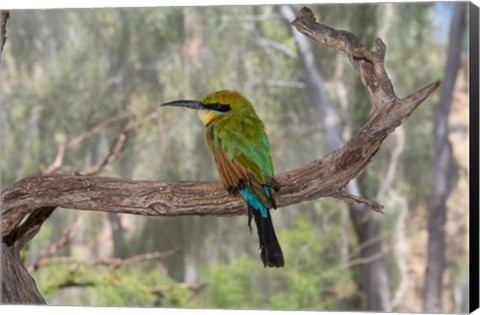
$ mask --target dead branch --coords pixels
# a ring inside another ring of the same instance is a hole
[[[119,158],[124,151],[129,133],[140,125],[156,117],[156,111],[155,111],[141,120],[135,119],[128,122],[112,143],[110,150],[101,162],[83,172],[75,172],[76,175],[94,175],[100,173],[106,166]],[[74,138],[59,145],[56,159],[46,168],[41,169],[41,175],[49,175],[60,169],[63,165],[63,160],[66,152],[73,147],[78,145],[91,138],[103,130],[109,125],[113,123],[129,117],[131,114],[125,112],[110,118],[100,124]],[[54,208],[49,211],[43,211],[40,222],[37,217],[35,227],[29,228],[29,224],[25,225],[25,227],[22,231],[22,235],[28,234],[31,235],[28,239],[29,241],[36,234],[43,223],[53,212]],[[29,267],[29,272],[34,271],[37,267],[35,264]],[[20,239],[19,234],[17,234],[15,239]],[[23,247],[24,241],[19,248]]]
[[[370,256],[353,259],[348,262],[344,265],[341,266],[343,270],[344,269],[350,268],[357,265],[372,263],[370,262],[380,259],[382,256],[383,258],[383,253],[377,253]]]
[[[57,241],[50,245],[50,247],[43,253],[40,256],[34,263],[27,268],[28,272],[31,273],[37,270],[41,267],[47,264],[47,261],[52,257],[57,254],[59,250],[63,248],[66,244],[72,240],[78,230],[78,229],[81,224],[82,220],[80,218],[63,231],[62,235]]]
[[[241,199],[229,196],[219,183],[205,182],[169,182],[135,181],[126,179],[82,176],[53,175],[45,176],[38,175],[20,180],[2,192],[2,219],[1,223],[2,237],[11,234],[20,220],[28,214],[46,207],[61,207],[73,209],[136,214],[150,216],[203,215],[239,215],[247,212]],[[282,207],[318,198],[336,195],[368,165],[386,137],[409,116],[414,109],[440,85],[438,81],[405,98],[390,102],[377,109],[367,121],[345,145],[324,158],[312,162],[298,169],[278,175],[276,178],[283,186],[278,194],[277,206]]]
[[[79,173],[79,175],[93,175],[97,174],[103,170],[108,164],[120,158],[122,152],[124,151],[129,134],[132,129],[133,123],[128,123],[122,130],[113,142],[108,153],[101,162],[85,171]]]
[[[34,267],[29,268],[29,271],[37,270],[48,265],[61,264],[73,264],[79,266],[84,266],[88,267],[93,266],[101,266],[108,267],[112,271],[113,271],[121,267],[150,260],[155,260],[162,259],[166,257],[170,256],[179,251],[179,248],[174,248],[164,252],[154,252],[142,254],[130,257],[125,259],[115,258],[101,258],[90,261],[85,261],[79,260],[69,256],[53,257],[47,257],[38,261]]]
[[[346,53],[350,61],[360,77],[364,85],[373,96],[375,108],[391,102],[397,99],[391,82],[384,68],[384,61],[386,46],[380,38],[375,40],[376,52],[371,52],[363,45],[355,34],[341,30],[336,30],[330,27],[317,22],[311,10],[305,7],[302,8],[297,17],[292,23],[299,31],[308,37],[321,44],[326,46]]]
[[[96,165],[84,171],[78,173],[77,175],[89,175],[87,176],[95,175],[102,171],[106,166],[119,158],[123,152],[126,146],[127,140],[130,133],[141,125],[157,117],[157,112],[156,110],[151,113],[145,117],[141,119],[133,119],[126,124],[119,134],[112,143],[109,151],[102,161]]]
[[[126,118],[131,118],[122,129],[117,137],[112,142],[110,149],[102,161],[86,170],[77,173],[80,175],[95,175],[101,172],[106,166],[120,157],[125,148],[128,137],[131,131],[158,116],[156,110],[151,113],[142,119],[136,119],[129,112],[124,112],[108,119],[89,130],[81,134],[70,140],[64,142],[58,145],[57,154],[55,159],[49,166],[41,168],[41,175],[49,175],[60,169],[63,165],[63,160],[66,153],[70,149],[83,143],[99,133],[113,123],[117,122]]]
[[[360,196],[356,196],[349,193],[345,190],[344,191],[343,189],[338,192],[332,195],[334,198],[345,201],[345,202],[356,205],[361,204],[370,209],[380,213],[383,213],[383,205],[382,205],[375,201],[366,200],[366,199]]]
[[[165,291],[174,289],[179,288],[187,289],[192,292],[192,293],[197,294],[207,286],[209,284],[203,283],[180,283],[178,284],[170,284],[162,285],[152,288],[150,291],[155,294],[161,294]]]
[[[41,173],[44,175],[52,174],[53,173],[59,169],[60,169],[63,163],[64,158],[66,151],[67,146],[66,143],[62,143],[58,145],[57,154],[55,159],[50,165],[45,168],[44,167],[40,167]]]
[[[64,142],[58,145],[57,154],[55,160],[48,166],[44,168],[41,168],[41,173],[44,175],[48,175],[58,170],[62,167],[64,158],[66,151],[85,142],[87,140],[91,138],[99,133],[111,124],[129,117],[131,114],[124,112],[108,119],[89,130],[81,134],[70,140]]]
[[[80,144],[91,138],[96,135],[102,131],[107,127],[112,124],[119,121],[132,116],[131,114],[127,112],[123,112],[108,119],[94,127],[86,132],[81,134],[70,140],[67,144],[67,148],[71,148]]]

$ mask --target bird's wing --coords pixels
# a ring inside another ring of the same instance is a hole
[[[260,203],[265,209],[276,208],[273,192],[271,192],[269,187],[263,185],[263,183],[259,183],[254,173],[249,169],[240,164],[238,158],[230,159],[225,152],[217,148],[214,153],[219,175],[225,188],[231,193],[236,194],[239,192],[249,203],[261,202]],[[262,207],[258,203],[254,208]]]
[[[207,130],[207,142],[214,153],[220,177],[226,189],[232,192],[237,192],[248,185],[250,191],[265,207],[269,208],[276,207],[274,197],[274,191],[264,185],[273,187],[276,191],[279,187],[271,184],[276,183],[273,177],[273,167],[268,140],[262,125],[255,129],[250,126],[241,129],[225,127]]]
[[[226,154],[229,159],[233,160],[237,160],[239,164],[253,172],[257,179],[261,184],[265,184],[264,175],[273,176],[273,165],[270,153],[270,146],[262,123],[258,124],[239,124],[234,128],[216,128],[215,132],[218,133],[219,146]]]
[[[224,185],[227,190],[232,191],[240,187],[245,185],[252,177],[254,175],[253,172],[243,166],[235,159],[230,159],[226,154],[226,153],[219,148],[215,148],[214,155],[220,177]]]

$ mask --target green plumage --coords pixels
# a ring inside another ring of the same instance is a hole
[[[265,174],[272,177],[274,173],[272,160],[270,154],[270,148],[263,123],[257,116],[251,105],[246,99],[238,101],[243,103],[232,107],[231,111],[226,113],[219,119],[215,119],[207,126],[206,137],[207,144],[212,152],[219,148],[231,160],[236,160],[245,168],[251,171],[255,177],[251,179],[261,184],[266,184]]]
[[[265,266],[274,267],[282,267],[284,263],[283,255],[274,231],[269,209],[276,208],[275,197],[275,191],[279,189],[279,185],[275,180],[272,159],[270,153],[270,147],[263,122],[258,118],[252,105],[248,100],[235,91],[219,91],[206,96],[202,102],[194,101],[177,101],[168,103],[163,105],[179,106],[197,109],[200,117],[206,126],[205,137],[209,148],[214,155],[220,177],[225,188],[233,195],[239,195],[248,203],[249,225],[253,216],[258,232],[262,260]]]

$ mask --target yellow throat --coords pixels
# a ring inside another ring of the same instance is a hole
[[[202,121],[205,126],[209,124],[212,121],[219,116],[218,114],[213,111],[203,110],[198,110],[197,113],[199,117]]]

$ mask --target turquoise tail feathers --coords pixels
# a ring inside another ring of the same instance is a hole
[[[265,267],[284,267],[284,260],[283,253],[280,246],[276,236],[271,216],[267,208],[267,216],[263,217],[259,210],[253,209],[251,205],[248,205],[249,221],[250,221],[252,216],[253,216],[257,229],[261,253],[260,254],[262,260]]]
[[[263,218],[267,218],[268,214],[268,210],[256,196],[252,193],[248,187],[246,187],[238,191],[241,193],[241,194],[246,200],[249,205],[256,210],[260,212]],[[270,194],[268,190],[268,186],[263,189],[265,190],[268,198]]]
[[[250,222],[253,216],[256,225],[259,239],[261,254],[261,258],[265,267],[284,267],[284,257],[275,233],[269,209],[256,197],[248,187],[246,187],[239,190],[240,194],[244,197],[248,204],[248,214],[249,220],[248,224],[251,230]],[[270,191],[268,187],[264,185],[264,190],[267,197],[270,198]]]

